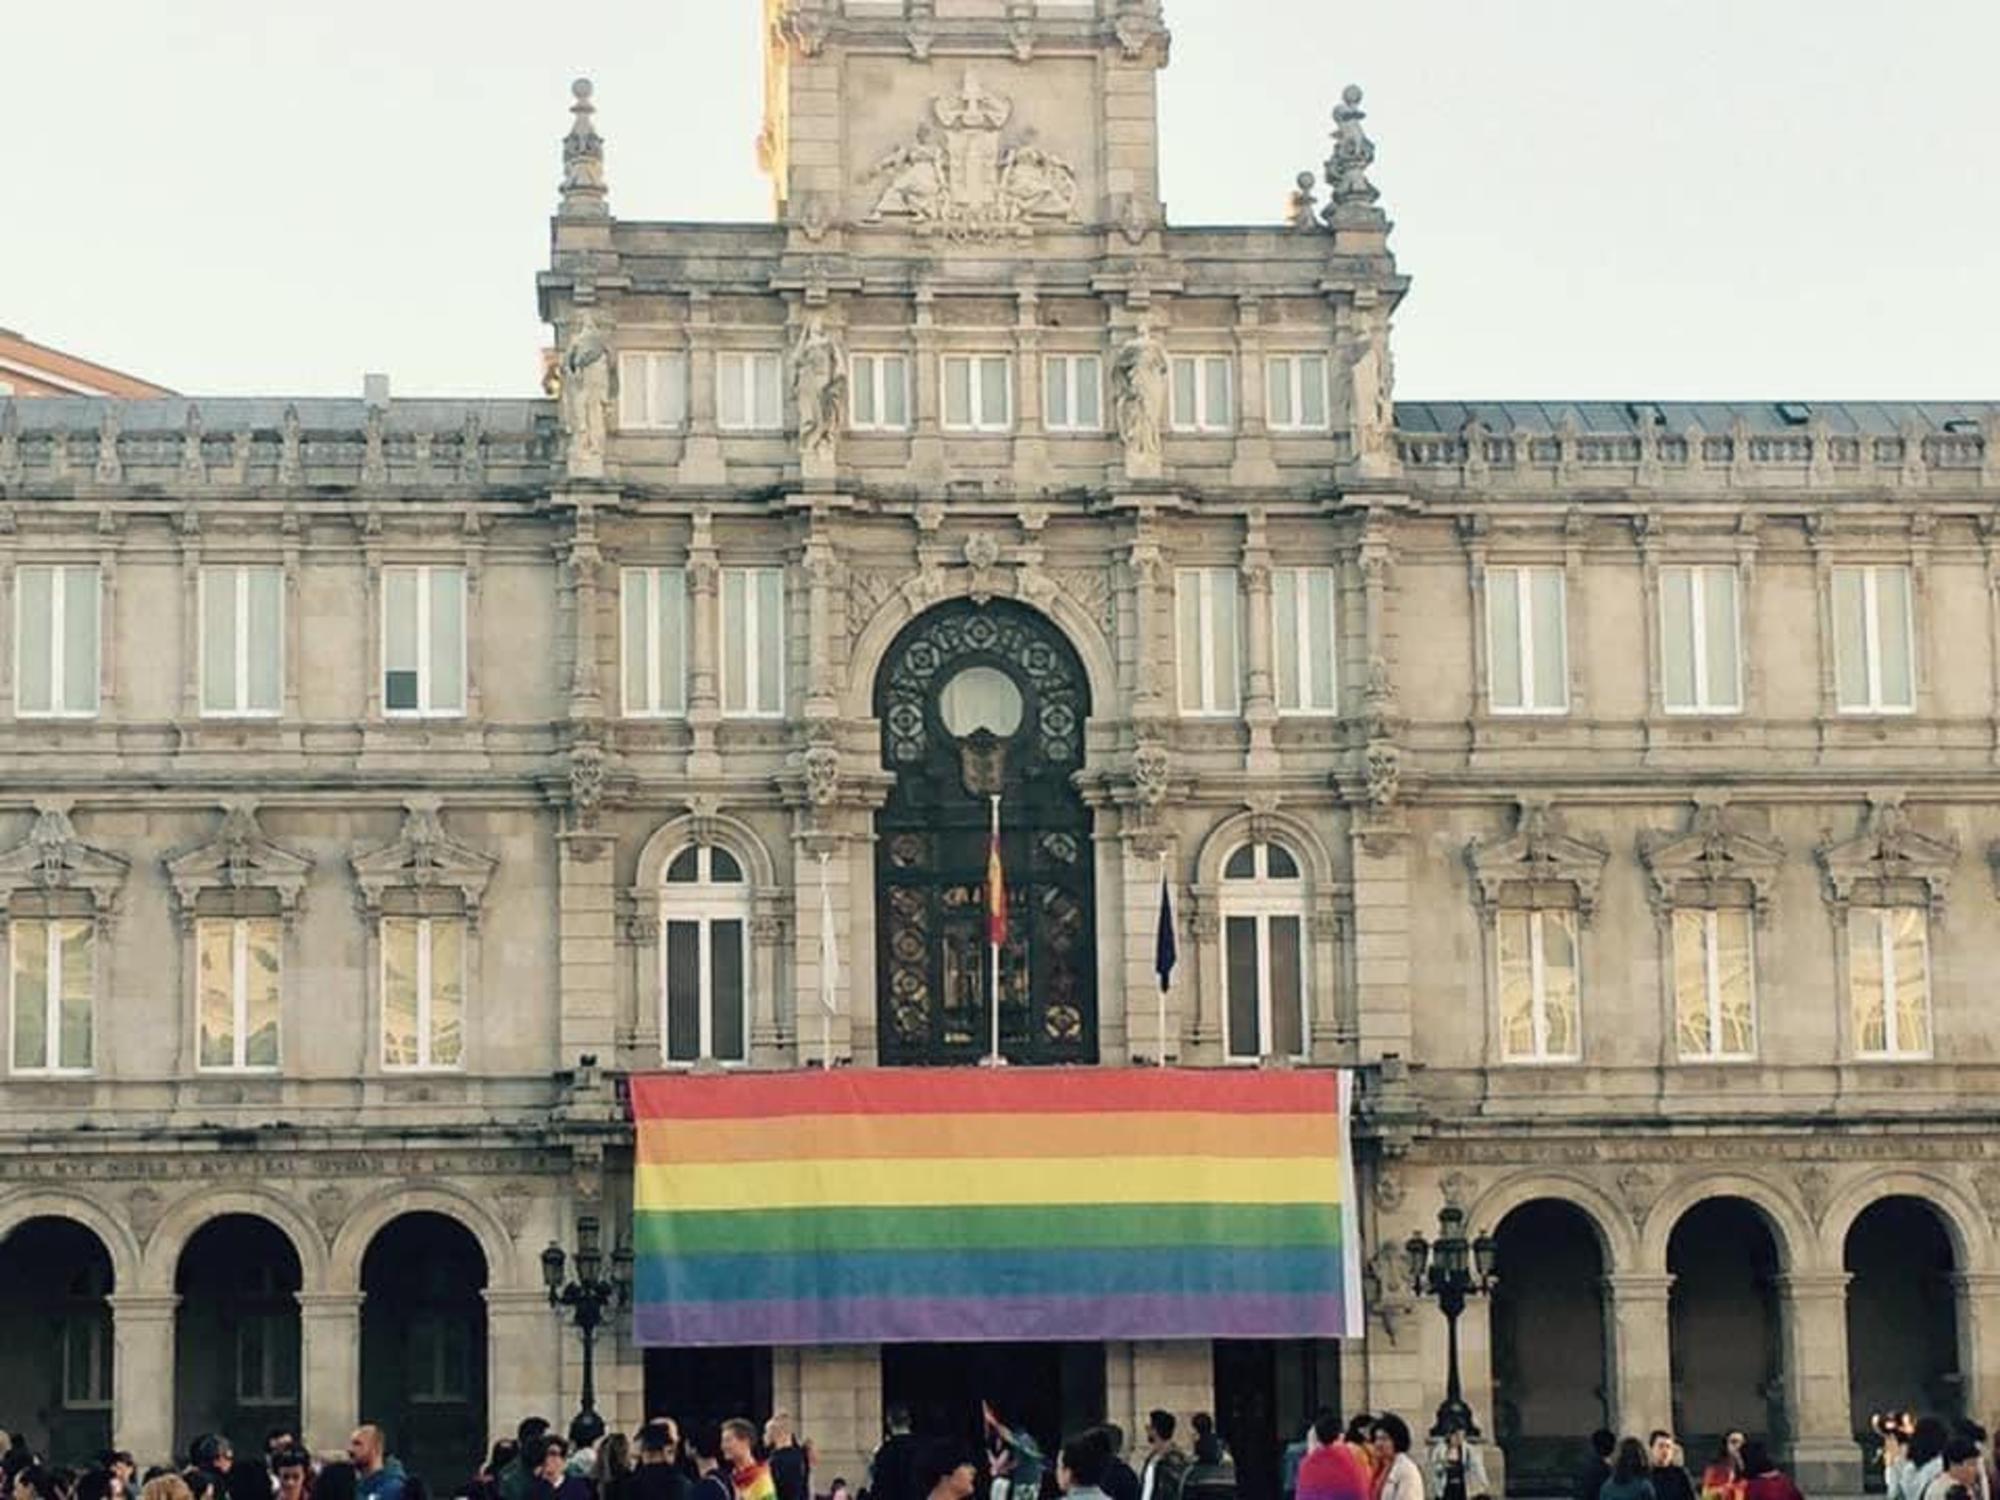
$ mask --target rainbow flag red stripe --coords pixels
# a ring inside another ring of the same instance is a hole
[[[1361,1320],[1347,1074],[1320,1071],[907,1069],[634,1079],[636,1338],[646,1345],[1357,1336]]]

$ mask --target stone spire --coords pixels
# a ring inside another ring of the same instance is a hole
[[[608,216],[608,199],[603,160],[603,141],[594,127],[593,83],[587,78],[579,78],[571,84],[573,123],[563,143],[564,174],[562,179],[559,215],[565,218],[600,218]]]
[[[1330,197],[1322,216],[1330,228],[1387,229],[1387,219],[1377,202],[1380,195],[1367,174],[1375,159],[1375,147],[1364,127],[1365,112],[1359,107],[1364,96],[1360,87],[1350,84],[1343,90],[1341,103],[1334,108],[1333,152],[1323,166]]]

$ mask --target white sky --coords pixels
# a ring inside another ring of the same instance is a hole
[[[1275,222],[1292,175],[1326,156],[1328,112],[1344,82],[1363,83],[1398,260],[1415,282],[1398,325],[1399,393],[1406,397],[2000,398],[2000,127],[1991,80],[2000,51],[2000,4],[1979,0],[1167,0],[1175,57],[1162,82],[1165,195],[1173,222]],[[537,372],[534,273],[545,260],[570,77],[596,78],[614,212],[625,218],[763,219],[770,199],[751,152],[761,105],[757,0],[0,0],[0,60],[8,126],[0,132],[0,325],[195,393],[358,394],[364,370],[390,371],[397,394],[530,394]]]

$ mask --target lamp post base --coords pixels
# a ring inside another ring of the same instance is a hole
[[[1441,1402],[1437,1410],[1434,1424],[1428,1435],[1434,1439],[1446,1437],[1453,1431],[1461,1431],[1470,1439],[1480,1439],[1481,1435],[1477,1427],[1470,1407],[1462,1398],[1452,1396]]]

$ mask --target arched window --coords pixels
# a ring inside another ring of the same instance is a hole
[[[750,888],[739,860],[727,849],[714,845],[689,845],[674,856],[665,868],[660,895],[662,1034],[665,1061],[681,1065],[705,1060],[739,1064],[747,1059],[748,946],[752,908]]]
[[[1265,1056],[1302,1057],[1306,1052],[1307,957],[1306,940],[1307,891],[1298,860],[1289,848],[1279,843],[1251,843],[1237,848],[1224,863],[1220,899],[1223,930],[1228,1057],[1249,1062]]]

